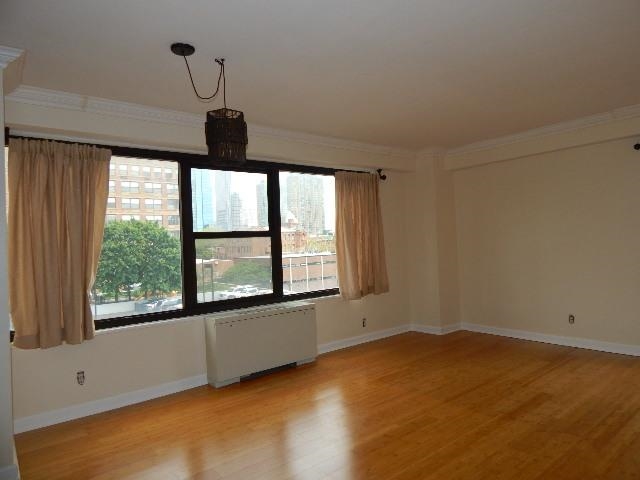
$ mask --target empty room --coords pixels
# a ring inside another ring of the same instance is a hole
[[[635,0],[513,0],[193,1],[2,0],[0,8],[0,125],[4,141],[0,178],[0,347],[0,480],[110,479],[207,480],[329,479],[538,480],[640,479],[640,4]]]

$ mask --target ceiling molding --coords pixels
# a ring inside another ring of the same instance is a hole
[[[447,149],[439,147],[435,147],[431,148],[425,148],[417,152],[416,157],[417,160],[435,160],[443,158],[448,153]]]
[[[0,46],[0,69],[4,69],[8,64],[17,59],[24,53],[24,50],[5,46]]]
[[[202,129],[204,125],[204,115],[146,106],[137,104],[57,91],[22,85],[6,97],[6,101],[45,107],[52,107],[123,118],[127,118],[149,122],[156,122]],[[415,159],[416,152],[411,150],[359,142],[287,130],[283,130],[259,125],[248,124],[248,132],[250,136],[258,136],[283,141],[301,143],[389,156],[390,158]]]
[[[514,134],[481,141],[448,150],[446,154],[447,159],[461,155],[484,151],[496,148],[519,143],[526,141],[535,140],[557,134],[574,132],[591,127],[610,124],[619,120],[630,119],[640,117],[640,104],[611,110],[607,112],[584,117],[575,120],[553,124],[542,127],[524,131]]]

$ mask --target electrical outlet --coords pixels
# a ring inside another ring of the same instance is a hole
[[[570,314],[568,318],[569,325],[570,324],[574,324],[575,322],[575,316],[572,314]]]
[[[364,318],[362,320],[362,327],[365,328],[367,324],[367,320],[368,319]]]
[[[85,372],[83,371],[78,371],[76,376],[78,384],[80,385],[84,385],[85,381]]]

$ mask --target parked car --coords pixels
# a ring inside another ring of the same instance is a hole
[[[164,311],[178,310],[182,308],[183,307],[182,302],[182,298],[180,297],[175,297],[171,298],[165,299],[161,306],[161,310]]]
[[[259,289],[252,285],[238,285],[229,290],[220,292],[219,297],[221,299],[232,299],[244,297],[251,296],[258,294]]]
[[[154,311],[157,305],[162,299],[158,298],[145,298],[147,299],[142,299],[135,302],[134,307],[135,312],[150,312]]]

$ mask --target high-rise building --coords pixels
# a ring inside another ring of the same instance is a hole
[[[195,230],[200,231],[204,230],[214,225],[213,190],[212,173],[210,170],[198,169],[192,169],[191,174],[192,198],[193,222],[193,226]]]
[[[316,175],[292,173],[287,177],[287,209],[294,215],[298,222],[298,227],[310,234],[315,235],[323,233],[324,229],[323,188],[322,178]]]
[[[238,230],[245,229],[247,225],[246,215],[242,208],[242,201],[240,196],[237,192],[233,192],[230,196],[230,200],[229,204],[230,208],[229,210],[230,230]]]
[[[231,178],[232,172],[228,171],[214,171],[215,198],[216,202],[215,208],[216,214],[215,225],[221,230],[232,230],[231,217]]]
[[[266,182],[261,180],[256,186],[257,213],[258,227],[269,227],[268,214],[268,204],[266,188]]]

